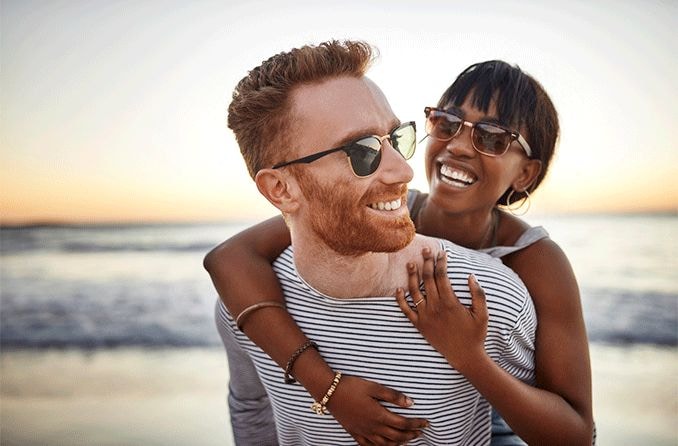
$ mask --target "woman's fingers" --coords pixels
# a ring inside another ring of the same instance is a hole
[[[485,293],[475,277],[475,275],[471,274],[468,279],[468,283],[471,294],[471,298],[472,302],[470,311],[477,320],[481,321],[485,324],[487,324],[488,317],[488,313]]]
[[[439,299],[434,270],[435,271],[434,257],[429,247],[422,249],[423,264],[422,271],[422,276],[426,298],[426,305],[429,310],[436,310]]]
[[[416,327],[418,320],[418,316],[417,312],[413,310],[413,309],[406,300],[404,291],[401,287],[396,290],[396,299],[402,311]]]
[[[441,299],[452,297],[455,297],[451,284],[449,276],[447,274],[447,257],[445,251],[442,250],[437,253],[435,268],[435,280],[437,292]]]
[[[408,286],[410,294],[414,302],[416,302],[423,297],[420,291],[419,286],[419,274],[417,266],[415,262],[410,262],[407,264],[408,280]]]

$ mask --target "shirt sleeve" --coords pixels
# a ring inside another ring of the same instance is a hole
[[[521,310],[518,314],[514,327],[509,331],[506,341],[504,349],[498,361],[499,365],[512,375],[524,382],[534,386],[535,382],[535,367],[534,362],[535,340],[537,324],[536,313],[531,299],[528,295],[525,299]]]
[[[226,351],[230,376],[229,383],[228,403],[232,429],[236,446],[278,446],[274,417],[270,402],[251,359],[245,350],[240,346],[235,337],[233,322],[223,305],[217,302],[216,313],[216,325]]]

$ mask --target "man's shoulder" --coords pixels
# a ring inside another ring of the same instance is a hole
[[[525,285],[519,276],[499,259],[482,252],[463,247],[446,240],[439,240],[440,245],[447,255],[448,273],[451,277],[461,274],[468,274],[472,273],[481,280],[483,279],[501,286],[492,287],[485,292],[490,294],[496,291],[501,294],[508,293],[521,301],[530,296]]]
[[[488,264],[498,266],[502,269],[509,269],[501,261],[485,253],[458,245],[448,240],[444,239],[416,234],[414,241],[410,246],[415,252],[420,252],[422,248],[429,247],[434,253],[441,250],[445,250],[449,258],[464,258],[481,265]]]

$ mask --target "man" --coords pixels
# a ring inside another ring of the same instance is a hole
[[[286,297],[288,311],[337,373],[323,397],[315,401],[301,385],[285,383],[285,373],[238,329],[237,324],[220,303],[218,310],[219,329],[229,354],[229,362],[246,362],[248,354],[271,400],[280,444],[354,444],[354,440],[323,409],[345,375],[356,375],[390,386],[410,396],[417,404],[408,408],[391,408],[396,413],[428,419],[429,425],[412,444],[488,444],[490,436],[490,406],[444,356],[430,346],[404,314],[393,297],[398,289],[408,288],[406,265],[421,256],[422,249],[443,253],[439,259],[450,264],[446,271],[462,303],[470,302],[466,277],[475,272],[481,280],[504,285],[488,288],[487,301],[490,311],[486,349],[491,357],[524,381],[533,380],[534,309],[522,283],[499,263],[477,253],[437,240],[416,236],[406,208],[406,185],[412,178],[412,171],[405,160],[414,153],[414,123],[401,123],[393,113],[381,90],[364,75],[372,57],[369,46],[359,42],[327,42],[316,47],[307,46],[274,56],[255,69],[237,85],[229,111],[229,126],[233,129],[250,172],[262,194],[281,211],[289,227],[293,244],[273,264]],[[416,300],[415,307],[426,301]]]

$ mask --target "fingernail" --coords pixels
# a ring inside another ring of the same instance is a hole
[[[407,397],[406,398],[406,403],[407,407],[410,407],[414,405],[414,401],[411,398]]]

